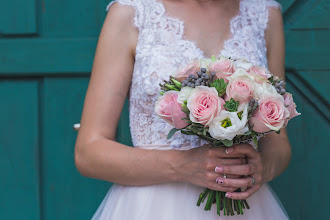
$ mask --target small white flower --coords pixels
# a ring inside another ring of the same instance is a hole
[[[264,82],[264,83],[261,84],[255,83],[254,95],[253,96],[257,101],[262,99],[267,96],[276,96],[278,95],[282,97],[282,96],[278,94],[275,88],[272,84]]]
[[[207,58],[208,59],[203,59],[199,60],[200,67],[202,68],[206,68],[207,69],[209,65],[212,61],[211,59]]]
[[[181,104],[190,97],[191,93],[193,90],[193,88],[189,87],[185,86],[187,87],[183,87],[179,93],[178,91],[178,95],[177,102]]]
[[[209,127],[209,132],[212,137],[218,140],[232,140],[235,136],[240,135],[242,135],[249,130],[247,125],[247,121],[248,111],[247,112],[248,105],[246,104],[241,106],[240,105],[240,109],[244,107],[243,113],[241,116],[242,119],[239,118],[237,114],[239,112],[235,112],[221,111],[221,112],[211,123]],[[229,123],[227,122],[230,121],[231,125],[227,127],[228,126],[224,126],[225,123]]]
[[[246,71],[250,69],[253,65],[249,62],[243,59],[239,59],[234,62],[236,68],[238,69],[240,68],[246,70]]]
[[[227,78],[229,81],[238,77],[243,76],[249,77],[249,78],[253,80],[249,74],[243,69],[242,68],[238,68],[231,76],[227,77]]]

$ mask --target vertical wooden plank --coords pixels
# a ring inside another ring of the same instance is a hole
[[[287,86],[289,91],[294,94],[294,99],[298,106],[298,111],[302,113],[299,119],[294,119],[289,123],[288,132],[292,149],[292,159],[289,168],[278,178],[274,180],[271,184],[283,203],[289,215],[293,219],[326,219],[328,199],[330,195],[328,184],[330,180],[328,173],[327,167],[330,167],[330,160],[328,159],[330,142],[329,135],[329,125],[327,121],[311,104],[305,97],[307,95],[318,106],[318,100],[308,91],[299,91],[295,88],[302,89],[297,80],[292,80]],[[322,109],[328,117],[328,109]]]
[[[94,37],[98,36],[106,13],[105,8],[108,1],[102,0],[95,1],[85,0],[76,1],[58,0],[44,0],[43,22],[41,32],[42,36],[53,37]]]
[[[38,92],[38,82],[34,81],[0,81],[0,174],[1,178],[0,183],[0,219],[28,219],[35,220],[39,219],[40,208],[39,197],[39,148]]]
[[[44,205],[43,210],[43,219],[51,220],[82,219],[90,219],[105,195],[111,183],[86,178],[80,175],[76,169],[74,162],[74,146],[77,132],[72,129],[73,124],[79,122],[80,120],[84,97],[89,79],[88,77],[75,78],[46,78],[44,82],[43,94],[43,107],[42,112],[44,137],[43,142],[42,160],[43,164],[43,178],[44,188],[42,201]]]
[[[0,10],[0,34],[33,34],[37,33],[37,23],[36,10],[37,6],[36,4],[37,0],[12,0],[6,1],[1,3]]]

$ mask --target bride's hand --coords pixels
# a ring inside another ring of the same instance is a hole
[[[261,185],[265,182],[263,177],[264,175],[264,167],[261,158],[260,153],[255,150],[251,145],[247,144],[238,144],[225,150],[228,155],[245,154],[247,158],[247,163],[243,165],[225,165],[220,167],[218,172],[224,174],[241,175],[245,177],[237,179],[227,178],[225,179],[220,177],[217,182],[221,185],[225,187],[248,188],[243,192],[230,192],[226,194],[226,197],[234,199],[246,199],[248,198],[260,189]]]
[[[225,166],[234,165],[238,166],[246,164],[246,154],[230,154],[230,155],[225,152],[225,148],[221,147],[213,147],[209,145],[204,145],[204,146],[196,148],[186,151],[182,151],[183,155],[183,159],[177,169],[179,173],[180,178],[179,179],[183,181],[192,183],[192,184],[208,188],[214,190],[226,192],[232,192],[238,189],[238,187],[226,186],[221,185],[217,184],[216,180],[221,174],[215,172],[215,168],[221,166]],[[227,177],[232,179],[241,177],[241,175],[227,175]]]

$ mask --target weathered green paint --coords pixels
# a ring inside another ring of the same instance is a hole
[[[0,219],[39,219],[40,215],[40,159],[39,155],[40,151],[40,136],[38,100],[38,89],[39,83],[35,80],[28,81],[16,80],[0,80],[0,87],[0,153]]]
[[[8,1],[1,1],[0,4],[1,5],[0,10],[0,34],[11,35],[19,35],[17,34],[24,35],[29,34],[29,35],[37,33],[37,13],[36,15],[37,3],[36,5],[37,0],[12,0]]]
[[[0,177],[0,219],[90,219],[111,183],[81,177],[74,166],[73,155],[76,132],[72,130],[72,124],[79,122],[84,98],[88,82],[98,35],[105,15],[106,0],[82,0],[78,1],[58,0],[40,0],[10,1],[0,0]],[[330,196],[327,184],[330,180],[325,168],[330,166],[328,158],[330,144],[327,135],[329,128],[329,78],[330,66],[328,60],[330,53],[329,1],[324,0],[281,0],[284,15],[287,52],[286,58],[288,90],[293,93],[302,116],[291,121],[288,129],[293,152],[292,162],[283,175],[274,180],[271,184],[279,196],[292,219],[326,219],[327,201]],[[128,104],[126,101],[117,131],[117,141],[132,146],[128,124]]]
[[[93,60],[96,43],[96,38],[65,38],[67,39],[57,38],[48,39],[42,38],[38,38],[36,39],[6,39],[0,40],[0,69],[1,73],[11,75],[9,76],[20,75],[25,75],[29,76],[34,75],[44,76],[49,75],[56,75],[60,74],[64,75],[73,74],[78,75],[85,74],[87,77],[90,73]]]
[[[304,79],[297,77],[291,73],[287,73],[287,89],[294,94],[295,101],[298,105],[298,109],[302,114],[301,118],[293,119],[289,124],[288,131],[292,148],[292,160],[288,169],[277,179],[272,182],[272,186],[278,194],[292,219],[326,219],[327,201],[330,196],[330,192],[328,185],[330,178],[327,168],[330,164],[328,159],[330,140],[328,135],[329,129],[329,108],[319,97],[318,91],[305,85]],[[328,80],[322,83],[324,84],[330,81]]]
[[[111,184],[100,181],[85,178],[80,175],[76,169],[73,158],[76,133],[72,128],[73,123],[79,122],[84,98],[89,78],[85,77],[65,78],[57,78],[49,77],[44,80],[42,84],[42,94],[41,101],[43,114],[41,115],[42,125],[42,150],[41,155],[43,192],[42,197],[43,219],[55,220],[60,219],[86,219],[91,216],[96,209],[98,204],[104,196],[107,189]]]

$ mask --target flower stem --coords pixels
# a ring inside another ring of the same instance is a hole
[[[238,205],[240,214],[243,214],[242,209],[241,202],[242,201],[238,200]]]
[[[246,200],[243,200],[244,203],[247,209],[251,209],[250,208]]]
[[[226,202],[225,201],[226,197],[224,195],[223,197],[224,211],[224,215],[226,215]],[[223,193],[222,193],[223,195],[225,194]]]
[[[211,210],[211,207],[213,203],[214,199],[214,192],[216,191],[211,190],[210,191],[207,202],[205,206],[204,210]]]
[[[207,188],[199,195],[199,198],[197,202],[197,206],[200,206],[201,202],[203,202],[205,199],[210,190]]]
[[[220,217],[220,192],[218,191],[216,191],[216,199],[217,209],[217,213]]]

